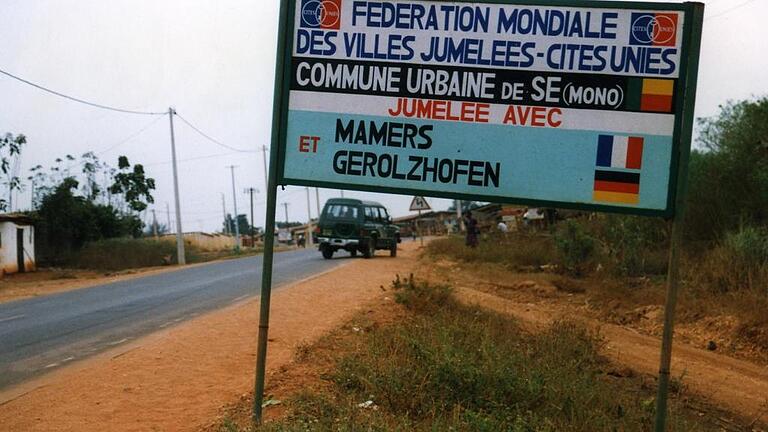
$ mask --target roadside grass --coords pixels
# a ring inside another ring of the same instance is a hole
[[[617,377],[609,372],[613,369],[598,353],[601,337],[571,322],[558,322],[542,333],[530,334],[521,330],[513,319],[478,308],[461,305],[451,297],[451,287],[430,285],[407,278],[393,283],[397,301],[407,309],[405,317],[390,325],[372,327],[359,337],[363,339],[337,352],[335,366],[321,377],[330,384],[322,390],[301,390],[284,400],[285,412],[283,416],[258,428],[243,427],[226,417],[218,430],[231,432],[247,430],[270,431],[440,431],[457,430],[480,431],[643,431],[651,429],[654,408],[653,387],[646,385],[637,377]],[[685,409],[673,394],[669,430],[689,431],[714,430],[708,419]]]
[[[118,238],[87,243],[83,248],[67,257],[63,257],[63,262],[67,265],[75,268],[105,271],[118,271],[122,270],[175,264],[177,260],[176,245],[174,241],[149,239]],[[202,250],[188,243],[185,248],[187,263],[200,263],[224,258],[246,256],[261,253],[262,249],[242,249],[239,253],[232,250],[210,251]]]
[[[571,293],[585,293],[592,307],[597,309],[606,320],[623,324],[631,322],[634,310],[642,307],[663,305],[666,291],[666,252],[665,245],[628,247],[621,253],[599,244],[577,272],[570,272],[549,234],[542,235],[510,233],[508,238],[486,238],[476,249],[466,248],[461,237],[447,237],[431,241],[426,252],[437,260],[442,258],[456,261],[463,268],[482,272],[483,277],[501,280],[511,275],[502,270],[518,270],[535,262],[547,262],[555,264],[548,277],[559,290]],[[678,320],[682,323],[695,323],[703,318],[732,317],[738,321],[730,336],[734,346],[753,346],[764,355],[768,354],[768,292],[768,264],[748,261],[738,252],[724,246],[692,245],[682,253],[681,278],[683,286],[678,302]],[[524,255],[531,250],[531,258]],[[593,232],[597,228],[587,227]],[[518,246],[510,249],[509,244]],[[494,271],[495,264],[499,270]]]
[[[555,243],[551,235],[545,234],[508,233],[508,235],[495,237],[490,240],[485,236],[476,248],[470,248],[465,246],[463,238],[459,237],[452,237],[437,239],[428,243],[426,247],[429,254],[436,255],[444,255],[465,262],[495,263],[503,265],[512,270],[522,270],[536,268],[553,263],[556,252]]]

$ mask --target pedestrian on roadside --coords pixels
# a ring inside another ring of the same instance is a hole
[[[506,223],[503,220],[498,223],[497,228],[502,234],[504,236],[506,236],[508,232],[508,227]]]
[[[479,230],[477,221],[472,215],[472,214],[469,210],[465,215],[464,221],[466,230],[466,245],[473,248],[478,245],[478,238]]]

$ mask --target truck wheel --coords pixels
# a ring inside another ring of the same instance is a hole
[[[395,241],[393,241],[390,247],[390,257],[396,257],[397,255],[397,242]]]
[[[363,257],[367,259],[373,257],[375,253],[376,247],[376,238],[372,237],[367,243],[364,250],[363,251]]]
[[[350,251],[351,257],[356,257],[357,255],[357,250],[355,249],[353,249]]]
[[[334,251],[329,247],[322,247],[321,250],[322,256],[326,259],[330,259],[333,257]]]

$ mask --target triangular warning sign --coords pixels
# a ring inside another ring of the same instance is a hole
[[[410,211],[429,210],[431,210],[431,208],[424,197],[418,196],[414,196],[414,197],[410,205]]]

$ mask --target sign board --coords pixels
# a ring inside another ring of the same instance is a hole
[[[280,228],[278,232],[278,241],[281,242],[288,242],[292,240],[292,236],[290,230],[286,228]]]
[[[277,61],[283,73],[277,88],[280,126],[277,183],[512,203],[673,217],[678,170],[684,170],[691,142],[682,129],[691,122],[701,23],[693,25],[694,4],[591,1],[467,2],[335,0],[289,0],[284,45]]]
[[[415,196],[412,201],[409,208],[410,211],[414,211],[431,210],[430,206],[424,197],[419,196]]]

